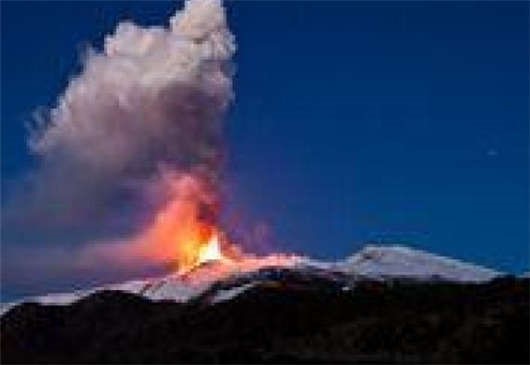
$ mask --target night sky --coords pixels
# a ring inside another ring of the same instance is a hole
[[[529,23],[527,2],[413,2],[238,2],[227,3],[230,28],[237,38],[234,85],[236,97],[227,118],[226,221],[239,223],[241,240],[259,251],[263,245],[282,251],[293,251],[327,259],[340,258],[357,250],[367,242],[396,242],[512,272],[528,270],[529,219],[528,172]],[[79,55],[88,43],[99,48],[105,34],[111,32],[120,20],[129,19],[144,25],[164,24],[178,5],[170,2],[2,2],[2,138],[2,202],[9,197],[11,186],[35,164],[27,151],[25,126],[38,106],[52,106],[70,77],[80,70]]]

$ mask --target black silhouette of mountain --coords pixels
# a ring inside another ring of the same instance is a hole
[[[217,283],[187,302],[154,301],[136,294],[105,290],[93,293],[69,305],[45,305],[37,303],[24,303],[14,306],[0,318],[2,363],[273,363],[382,363],[529,363],[529,310],[530,278],[498,277],[487,282],[475,283],[397,279],[376,280],[358,277],[354,282],[349,275],[323,270],[276,269],[261,270],[253,274]]]

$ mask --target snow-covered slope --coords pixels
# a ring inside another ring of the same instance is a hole
[[[487,268],[419,250],[397,245],[389,246],[381,246],[369,245],[343,262],[337,265],[341,270],[372,278],[408,278],[420,280],[441,280],[457,282],[481,282],[488,281],[502,274],[501,273]]]
[[[32,301],[47,304],[69,304],[92,293],[102,290],[117,290],[141,295],[154,300],[171,300],[179,302],[185,302],[206,292],[216,283],[221,283],[218,293],[214,293],[211,303],[216,303],[232,299],[253,286],[257,282],[269,280],[275,276],[274,267],[285,268],[292,271],[316,277],[325,277],[331,281],[336,280],[352,282],[364,278],[383,280],[395,278],[406,278],[425,281],[438,280],[457,282],[485,282],[503,274],[502,273],[486,268],[403,246],[381,246],[369,245],[343,261],[325,262],[302,257],[278,260],[254,258],[243,264],[212,262],[204,265],[185,275],[171,274],[165,277],[119,283],[71,293],[51,294],[27,299],[20,302]],[[0,312],[3,313],[17,303],[3,304]]]
[[[206,263],[185,274],[173,273],[162,277],[158,277],[141,280],[133,280],[122,283],[112,284],[66,293],[55,293],[26,298],[19,301],[0,304],[0,316],[15,305],[26,302],[35,302],[43,304],[67,305],[98,291],[107,290],[114,290],[141,295],[154,301],[169,300],[180,302],[185,302],[203,293],[213,284],[219,281],[242,277],[265,268],[278,266],[285,267],[291,267],[301,260],[297,256],[273,255],[261,258],[250,257],[241,262],[212,262]]]

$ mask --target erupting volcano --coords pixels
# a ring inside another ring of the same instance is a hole
[[[218,234],[214,233],[207,242],[199,247],[198,257],[197,262],[198,265],[211,261],[221,261],[226,259],[222,253],[220,247]]]
[[[117,268],[132,274],[140,268],[155,266],[169,268],[172,273],[185,274],[208,262],[215,261],[226,266],[259,265],[260,260],[270,260],[274,257],[281,261],[290,255],[274,255],[261,259],[246,253],[224,233],[230,230],[223,226],[220,218],[224,208],[222,170],[226,161],[224,127],[226,112],[234,97],[232,85],[233,73],[232,58],[236,49],[235,38],[228,28],[225,10],[220,0],[190,0],[169,19],[169,24],[162,26],[141,26],[128,21],[118,24],[114,32],[105,37],[102,51],[91,49],[84,59],[82,72],[71,80],[54,108],[40,117],[30,137],[29,148],[43,161],[35,176],[35,189],[27,201],[39,201],[39,205],[25,213],[23,219],[27,220],[31,212],[41,222],[53,217],[53,224],[62,229],[85,222],[106,225],[125,214],[132,217],[125,232],[87,240],[84,236],[70,262],[71,270],[96,271],[101,266]],[[64,265],[64,259],[48,255],[53,266]],[[126,196],[126,203],[118,208],[115,204]],[[140,213],[133,212],[134,203],[143,208]],[[53,214],[42,210],[49,206],[54,207]],[[60,181],[62,189],[56,189],[56,181]]]
[[[297,8],[291,5],[230,3],[230,18],[241,22],[242,44],[255,55],[240,58],[245,75],[237,79],[243,101],[233,110],[236,40],[229,28],[223,0],[188,0],[166,20],[171,5],[154,3],[117,5],[110,2],[78,4],[91,9],[80,13],[63,4],[9,4],[27,20],[1,15],[9,30],[6,63],[14,93],[38,101],[52,84],[25,65],[57,58],[65,65],[71,60],[47,55],[84,32],[96,18],[102,30],[114,10],[118,24],[95,47],[84,51],[78,74],[72,76],[54,106],[38,114],[27,142],[36,164],[26,162],[9,142],[7,148],[20,162],[2,164],[2,170],[16,175],[20,166],[32,165],[2,215],[2,297],[0,323],[2,363],[431,363],[528,363],[530,280],[403,245],[381,244],[378,232],[415,231],[432,247],[441,247],[445,238],[471,259],[470,236],[484,260],[511,239],[512,248],[522,236],[516,230],[527,215],[520,203],[522,181],[512,158],[520,150],[517,143],[491,148],[509,135],[519,137],[529,131],[506,122],[519,115],[517,100],[527,99],[528,88],[509,88],[505,80],[519,75],[510,62],[509,73],[496,66],[499,60],[524,53],[495,52],[495,44],[523,42],[526,57],[528,23],[520,37],[507,29],[527,12],[507,13],[498,6],[454,6],[449,13],[440,5],[313,4]],[[353,244],[347,258],[329,260],[282,252],[252,223],[253,218],[277,221],[278,239],[326,258],[338,254],[350,240],[377,239],[362,247]],[[68,9],[57,28],[78,27],[58,42],[35,32],[52,28],[43,9]],[[477,153],[463,154],[463,149],[489,149],[487,164]],[[230,118],[239,123],[236,134],[225,130]],[[492,13],[471,27],[467,19]],[[21,102],[10,96],[8,104],[18,112]],[[120,20],[123,9],[140,21]],[[488,51],[471,58],[476,43]],[[362,174],[350,169],[352,155]],[[442,32],[443,27],[467,32],[461,34]],[[257,131],[260,139],[248,138],[248,131]],[[498,263],[519,251],[506,251]],[[475,228],[464,227],[472,214]],[[236,156],[230,160],[229,136]],[[14,292],[5,296],[7,282]],[[431,80],[431,71],[442,76]]]
[[[112,260],[126,265],[147,262],[160,264],[169,268],[173,274],[191,276],[204,264],[213,263],[223,270],[211,271],[212,280],[234,271],[246,271],[270,265],[283,265],[290,266],[302,257],[290,254],[272,254],[260,257],[244,251],[223,232],[221,225],[217,223],[220,197],[214,189],[198,176],[189,174],[180,175],[166,174],[160,184],[166,193],[166,201],[146,224],[133,236],[123,241],[99,243],[88,248],[82,256],[88,264],[103,260]]]

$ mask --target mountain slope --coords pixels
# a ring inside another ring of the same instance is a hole
[[[219,300],[219,293],[227,293],[227,288],[212,288],[184,304],[171,301],[152,301],[138,295],[116,291],[105,291],[92,294],[70,305],[54,306],[28,303],[15,307],[0,319],[2,363],[127,363],[211,363],[215,362],[234,363],[279,363],[336,362],[349,363],[478,363],[528,363],[530,279],[502,278],[481,284],[436,282],[357,280],[352,288],[344,290],[342,279],[348,276],[330,276],[289,269],[274,270],[262,269],[257,276],[261,279],[230,300]],[[250,276],[232,282],[237,287],[241,287],[239,280],[248,282]]]
[[[412,278],[420,280],[440,280],[456,282],[482,282],[490,280],[500,275],[497,271],[423,251],[399,245],[383,246],[369,245],[359,252],[345,260],[342,266],[346,271],[354,272],[372,278]]]
[[[137,280],[69,293],[51,294],[22,300],[47,304],[70,304],[94,292],[105,290],[114,290],[137,294],[153,300],[172,300],[178,302],[185,302],[204,293],[215,283],[221,281],[241,281],[244,286],[255,280],[260,280],[260,275],[268,274],[261,269],[288,268],[301,272],[315,275],[341,277],[346,286],[359,279],[387,280],[395,278],[428,281],[434,280],[456,282],[485,282],[502,275],[500,272],[422,251],[402,246],[378,246],[370,245],[343,261],[331,262],[318,261],[305,257],[300,257],[278,260],[253,258],[239,263],[210,262],[185,275],[171,274],[164,277],[141,280]],[[18,303],[9,303],[2,306],[2,314]],[[236,291],[231,297],[240,293]]]

